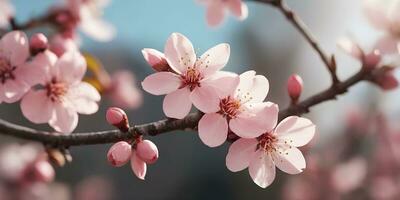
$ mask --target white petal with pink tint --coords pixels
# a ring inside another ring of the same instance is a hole
[[[218,71],[224,67],[227,63],[229,59],[230,55],[230,48],[229,44],[224,43],[216,46],[210,49],[203,54],[196,63],[196,66],[204,76],[207,76],[212,74]]]
[[[65,103],[59,103],[54,105],[54,113],[53,118],[49,121],[49,125],[55,129],[56,131],[64,133],[71,133],[76,127],[78,123],[78,116],[77,112],[73,109],[72,105],[69,105]]]
[[[139,179],[144,180],[147,170],[147,166],[145,162],[143,161],[137,156],[135,151],[132,152],[131,163],[131,168],[134,173]]]
[[[24,82],[20,80],[19,81],[20,77],[18,77],[14,80],[8,80],[2,85],[3,89],[4,101],[8,103],[13,103],[21,99],[24,94],[28,91],[30,87]]]
[[[209,3],[209,5],[207,7],[206,13],[206,17],[208,25],[214,27],[222,23],[222,22],[224,18],[224,8],[222,4],[221,3],[217,3],[217,1],[214,3]]]
[[[144,90],[154,95],[161,95],[170,93],[178,89],[181,85],[182,84],[180,79],[177,75],[170,72],[157,72],[145,78],[143,82],[142,81],[142,86]]]
[[[241,99],[243,102],[250,103],[258,103],[264,101],[268,93],[269,89],[269,83],[265,76],[260,75],[256,75],[256,71],[249,71],[242,73],[240,76],[240,82],[237,89],[236,93],[237,97]]]
[[[277,105],[269,102],[263,102],[265,103],[252,104],[254,112],[248,113],[254,116],[246,116],[246,113],[240,115],[236,118],[230,120],[229,126],[234,133],[241,137],[246,138],[254,138],[259,136],[264,133],[272,130],[275,126],[277,122],[278,114],[279,110]]]
[[[200,120],[198,126],[199,131],[199,136],[203,143],[210,147],[216,147],[221,145],[226,141],[228,133],[228,124],[226,119],[221,115],[216,113],[211,113],[213,114],[205,114]]]
[[[219,111],[219,106],[220,100],[218,96],[218,94],[214,88],[215,87],[207,86],[196,87],[192,92],[191,91],[190,98],[194,106],[201,111],[205,113],[211,113]]]
[[[190,111],[192,106],[192,102],[190,100],[190,90],[186,87],[181,89],[180,89],[173,92],[169,94],[164,98],[163,105],[163,109],[166,116],[169,117],[173,118],[180,119],[184,118]]]
[[[64,53],[60,58],[55,65],[55,68],[58,68],[58,75],[56,75],[59,79],[69,84],[75,84],[81,82],[82,79],[86,71],[86,62],[83,56],[77,51],[70,51],[65,53]]]
[[[13,66],[17,66],[26,62],[30,54],[29,49],[29,42],[27,37],[25,33],[21,31],[13,31],[6,34],[1,38],[0,43],[0,48],[2,51],[1,53],[4,55],[8,55],[11,63]]]
[[[84,33],[96,40],[100,41],[101,42],[106,42],[110,41],[114,38],[116,34],[116,30],[114,26],[95,15],[93,15],[92,8],[89,6],[81,6],[80,11],[80,19],[81,17],[80,27]]]
[[[192,43],[183,35],[179,33],[173,33],[167,40],[164,52],[166,58],[171,68],[175,71],[180,74],[184,73],[187,69],[189,67],[193,67],[196,60],[196,56]]]
[[[279,142],[284,143],[286,142],[289,145],[296,147],[298,147],[306,145],[313,137],[315,133],[316,129],[315,125],[309,120],[308,119],[295,116],[290,116],[281,121],[277,126],[275,130],[275,134],[276,134],[279,141]]]
[[[267,187],[274,181],[276,172],[275,166],[270,155],[266,153],[262,150],[260,150],[255,153],[250,162],[249,167],[249,172],[251,177],[255,183],[259,186],[263,188]]]
[[[57,56],[52,53],[49,51],[45,51],[47,52],[40,53],[34,57],[32,61],[23,65],[19,66],[15,71],[15,73],[19,74],[28,85],[32,86],[40,83],[40,84],[44,85],[45,81],[49,81],[50,77],[49,76],[49,69],[54,66],[54,65],[57,60]]]
[[[78,113],[83,114],[87,114],[87,115],[96,113],[97,112],[99,107],[97,102],[100,101],[101,97],[99,93],[93,86],[88,83],[84,82],[82,82],[77,85],[70,88],[69,88],[67,96],[74,106],[75,109]]]
[[[304,157],[300,150],[294,147],[290,148],[286,146],[282,146],[277,148],[277,151],[273,152],[272,151],[273,160],[276,166],[281,170],[289,174],[297,174],[302,172],[306,167],[306,162]]]
[[[21,106],[21,110],[24,116],[29,120],[35,123],[48,123],[52,117],[53,115],[53,105],[50,99],[48,99],[46,90],[40,90],[38,91],[30,90],[23,98],[20,105]]]
[[[222,71],[218,71],[212,75],[206,79],[205,79],[200,83],[203,85],[214,87],[215,90],[217,91],[218,95],[221,99],[233,94],[233,93],[238,85],[240,80],[239,76],[237,74],[230,72]]]
[[[226,157],[226,165],[229,170],[233,172],[237,172],[242,170],[248,167],[251,159],[256,152],[256,150],[258,143],[257,139],[247,139],[241,138],[234,142],[230,147],[228,153]]]

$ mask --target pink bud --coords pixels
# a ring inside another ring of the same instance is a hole
[[[116,167],[120,167],[127,163],[130,160],[132,152],[132,148],[130,144],[124,141],[120,141],[120,142],[115,143],[109,150],[107,154],[107,158],[109,163],[114,166]]]
[[[151,65],[154,70],[159,72],[162,71],[169,71],[170,68],[163,53],[160,52],[154,49],[150,49],[146,48],[142,50],[142,53],[145,59],[148,63],[150,65]]]
[[[364,66],[367,70],[370,70],[375,69],[381,60],[381,55],[379,51],[378,50],[374,50],[374,51],[370,53],[365,55],[363,62]]]
[[[148,164],[152,164],[156,162],[158,158],[159,155],[157,146],[152,142],[149,140],[144,140],[138,143],[136,148],[137,154],[140,158]]]
[[[384,66],[382,71],[381,72],[381,73],[376,74],[372,80],[372,81],[383,89],[386,90],[390,90],[394,89],[398,87],[399,83],[393,72],[395,68]]]
[[[131,162],[131,168],[135,175],[140,179],[144,180],[147,170],[147,166],[145,162],[139,158],[136,152],[134,152],[132,153]]]
[[[299,98],[303,89],[303,82],[302,78],[298,75],[294,74],[295,75],[291,75],[288,80],[287,87],[288,92],[293,102],[297,102],[297,101]]]
[[[36,33],[38,34],[34,34],[30,39],[30,46],[32,54],[36,54],[45,50],[48,48],[48,41],[47,37],[44,34],[40,33]]]
[[[38,160],[33,166],[33,170],[34,176],[37,181],[46,182],[50,182],[54,180],[55,172],[53,168],[50,163],[44,160]]]
[[[116,107],[112,107],[108,109],[106,113],[106,118],[108,123],[116,127],[121,130],[121,131],[126,132],[129,130],[129,124],[128,119],[126,113],[121,109]]]

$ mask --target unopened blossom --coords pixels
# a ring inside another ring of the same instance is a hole
[[[129,123],[128,118],[126,114],[122,109],[115,107],[110,107],[112,108],[108,108],[106,114],[106,118],[108,123],[116,127],[122,131],[127,132],[129,129]]]
[[[278,116],[278,107],[276,104],[269,102],[263,102],[267,95],[269,90],[269,82],[263,75],[256,75],[256,71],[248,71],[238,76],[234,74],[226,75],[224,76],[234,80],[235,80],[233,84],[220,84],[219,97],[220,97],[218,102],[209,102],[209,106],[219,108],[213,112],[205,112],[205,115],[200,119],[198,127],[200,139],[207,145],[211,147],[215,147],[221,145],[227,138],[228,130],[230,130],[240,137],[247,138],[255,138],[266,132],[270,131],[275,127]]]
[[[306,145],[313,137],[315,133],[315,125],[308,119],[295,116],[290,116],[281,121],[274,130],[266,133],[257,138],[250,139],[242,138],[234,142],[230,147],[226,159],[226,164],[228,169],[234,172],[240,171],[248,167],[250,175],[254,182],[261,187],[264,188],[268,187],[274,180],[276,171],[275,166],[286,173],[293,174],[301,173],[306,167],[306,163],[301,151],[297,148]]]
[[[100,101],[100,95],[96,89],[91,85],[81,81],[86,71],[86,62],[82,55],[76,51],[72,51],[65,53],[59,58],[54,54],[47,50],[46,52],[38,55],[33,62],[39,65],[48,67],[48,72],[45,79],[41,84],[42,88],[36,89],[32,88],[24,97],[21,102],[21,109],[24,116],[34,123],[47,123],[57,131],[63,133],[71,133],[76,127],[78,123],[78,113],[83,114],[92,114],[98,111],[98,106],[97,102]]]
[[[361,62],[365,70],[372,70],[380,68],[380,72],[374,74],[374,76],[370,78],[370,81],[377,85],[385,90],[389,90],[394,89],[398,87],[399,83],[397,79],[394,74],[395,69],[400,66],[400,56],[395,54],[387,53],[382,53],[379,49],[375,47],[370,51],[366,53],[357,43],[352,40],[348,38],[343,38],[338,41],[338,47],[348,54]]]
[[[246,19],[248,15],[248,9],[246,4],[240,0],[197,0],[206,7],[206,16],[207,22],[209,26],[216,26],[222,23],[224,19],[226,12],[228,12],[235,16],[237,19],[242,20]]]
[[[287,84],[287,89],[288,93],[291,98],[293,102],[297,102],[302,92],[303,88],[303,81],[301,77],[299,75],[295,74],[289,77]]]
[[[130,164],[131,168],[134,173],[139,179],[144,180],[147,170],[147,164],[153,164],[158,158],[158,150],[155,144],[148,140],[143,140],[142,137],[139,137],[134,140],[132,145],[126,142],[122,141],[115,144],[111,147],[107,155],[108,161],[114,166],[118,167],[122,166],[130,160]]]
[[[32,55],[35,55],[44,51],[48,48],[48,40],[46,36],[42,33],[38,33],[31,36],[29,43],[30,43],[30,51]]]
[[[116,33],[115,28],[109,23],[103,20],[102,15],[103,17],[103,12],[105,8],[110,2],[110,0],[66,0],[68,8],[73,16],[78,20],[78,24],[80,29],[86,34],[96,40],[100,41],[105,42],[109,41],[113,39]]]
[[[206,51],[200,58],[196,58],[196,54],[191,42],[183,35],[178,33],[173,33],[167,41],[164,52],[166,60],[171,68],[171,72],[157,72],[145,78],[142,84],[144,90],[154,95],[162,95],[167,94],[163,103],[163,109],[166,116],[173,118],[182,119],[189,113],[193,104],[200,110],[204,112],[217,112],[219,109],[219,100],[217,90],[221,90],[225,87],[230,87],[235,80],[219,70],[225,66],[228,61],[230,53],[230,48],[228,44],[220,44]]]
[[[161,52],[155,49],[147,48],[146,48],[142,50],[142,53],[144,57],[147,62],[154,70],[158,72],[165,71],[170,71],[170,68],[168,63],[165,57],[164,53]]]
[[[29,90],[31,86],[38,84],[43,79],[46,72],[46,67],[42,66],[35,66],[28,62],[30,56],[29,47],[29,42],[27,37],[24,32],[18,31],[12,31],[3,36],[0,41],[0,102],[12,103],[17,101]]]
[[[0,0],[0,28],[3,28],[9,25],[9,21],[12,16],[13,18],[14,12],[14,8],[10,1],[8,0]]]
[[[112,105],[128,109],[136,109],[142,104],[143,98],[142,92],[138,89],[135,77],[133,75],[131,71],[125,70],[121,70],[114,72],[111,76],[111,82],[108,88],[106,88],[106,95],[111,99]]]

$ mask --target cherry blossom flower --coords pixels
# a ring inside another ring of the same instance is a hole
[[[27,37],[24,32],[18,31],[12,31],[3,36],[0,41],[0,102],[12,103],[17,101],[29,90],[31,86],[38,84],[43,79],[46,72],[46,68],[41,66],[33,66],[29,63],[27,61],[30,56],[29,47],[29,42]]]
[[[275,166],[286,173],[293,174],[301,173],[306,168],[306,163],[301,151],[297,148],[306,145],[313,137],[315,133],[315,125],[308,119],[295,116],[290,116],[281,121],[274,130],[266,133],[258,138],[250,139],[242,138],[234,142],[230,147],[226,159],[226,164],[229,170],[235,172],[240,171],[248,167],[250,175],[254,182],[261,187],[266,188],[272,183],[275,178]]]
[[[216,105],[208,105],[212,107],[218,107],[218,110],[214,112],[208,112],[200,119],[198,128],[199,130],[199,137],[205,144],[211,147],[215,147],[221,145],[227,139],[228,131],[229,129],[240,137],[247,138],[255,138],[266,132],[268,132],[272,130],[276,124],[278,116],[278,107],[276,104],[269,102],[263,102],[267,95],[269,88],[269,82],[263,75],[256,75],[256,71],[247,71],[239,76],[232,74],[230,75],[231,79],[235,80],[233,84],[227,85],[221,84],[219,90],[220,98],[218,102],[208,102],[209,104],[213,103]]]
[[[228,44],[220,44],[210,49],[197,59],[192,43],[183,35],[178,33],[173,33],[167,41],[165,48],[165,57],[173,72],[157,72],[145,78],[142,84],[144,90],[154,95],[168,95],[164,98],[163,107],[164,112],[168,117],[180,119],[184,118],[190,111],[193,103],[198,109],[204,112],[217,112],[219,109],[218,87],[231,85],[236,80],[229,76],[225,76],[225,72],[218,71],[225,66],[228,61],[230,53],[230,48]]]
[[[127,70],[120,70],[113,73],[111,77],[111,81],[110,85],[106,90],[106,94],[111,100],[113,105],[124,108],[130,109],[134,109],[139,107],[142,103],[143,98],[142,93],[137,87],[135,78],[131,72]]]
[[[102,19],[104,9],[110,2],[110,0],[67,0],[68,7],[74,17],[78,19],[78,23],[80,28],[84,33],[98,41],[106,42],[111,40],[115,37],[116,32],[115,28],[110,24]]]
[[[234,15],[237,19],[242,20],[246,19],[248,15],[248,9],[246,4],[241,1],[243,0],[198,0],[200,3],[206,6],[206,16],[207,22],[209,26],[216,26],[220,24],[221,24],[224,19],[225,12],[228,11]]]
[[[55,54],[48,51],[46,52],[38,55],[33,62],[39,65],[48,67],[49,71],[46,75],[45,81],[41,82],[42,88],[38,89],[31,89],[23,98],[21,102],[21,109],[24,116],[34,123],[47,123],[57,131],[64,133],[71,133],[76,127],[78,123],[78,113],[83,114],[92,114],[98,111],[98,106],[97,102],[100,101],[100,95],[96,89],[91,85],[81,81],[86,71],[86,63],[84,58],[79,52],[71,51],[64,54],[58,59]]]
[[[9,21],[10,19],[14,14],[14,8],[12,4],[11,4],[9,0],[0,0],[0,28],[1,28],[5,27],[9,25]]]

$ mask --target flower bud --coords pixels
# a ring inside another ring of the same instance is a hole
[[[38,34],[34,34],[30,39],[30,49],[32,54],[35,55],[47,49],[48,47],[48,41],[47,37],[44,34],[40,33],[36,33]]]
[[[55,172],[53,168],[49,162],[44,160],[40,160],[36,162],[35,162],[33,166],[33,174],[35,178],[36,181],[45,182],[50,182],[54,180]]]
[[[142,53],[145,59],[149,65],[151,65],[154,70],[158,72],[165,71],[169,71],[170,69],[168,62],[167,62],[165,57],[164,54],[154,49],[150,49],[146,48],[142,50]]]
[[[106,117],[108,123],[116,127],[121,130],[121,131],[126,132],[129,130],[129,124],[128,119],[126,113],[121,109],[116,107],[112,107],[107,110]]]
[[[290,76],[287,83],[287,88],[289,95],[292,100],[293,103],[296,103],[298,100],[302,92],[303,88],[303,82],[302,78],[298,75],[294,74],[295,75]]]
[[[381,56],[380,52],[377,50],[374,51],[368,54],[366,54],[363,60],[363,64],[364,68],[368,70],[372,70],[375,69],[381,60],[382,57]]]
[[[107,158],[109,163],[114,166],[116,167],[120,167],[127,163],[130,160],[132,152],[132,148],[130,144],[124,141],[120,141],[120,142],[115,143],[109,150],[107,154]]]
[[[140,142],[139,142],[136,147],[136,152],[139,158],[141,159],[148,164],[152,164],[156,162],[158,158],[159,155],[157,146],[152,142],[149,140],[144,140]]]
[[[395,68],[384,66],[382,71],[381,72],[381,73],[376,74],[372,80],[372,82],[376,84],[384,90],[391,90],[397,88],[399,84],[399,82],[395,76],[394,74],[394,70]]]

